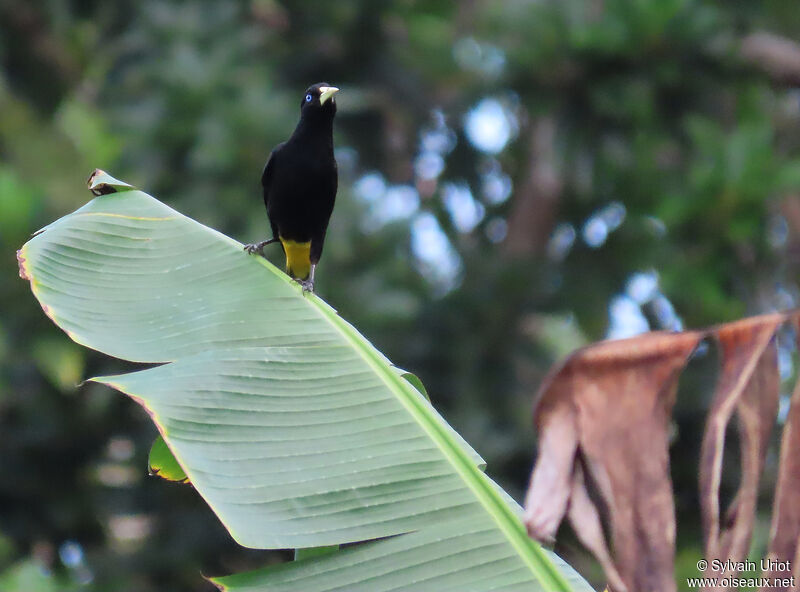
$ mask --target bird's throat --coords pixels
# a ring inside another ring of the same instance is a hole
[[[322,114],[317,114],[309,116],[303,116],[296,127],[289,142],[304,142],[309,144],[326,148],[333,150],[333,117]]]

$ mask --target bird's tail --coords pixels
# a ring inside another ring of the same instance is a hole
[[[286,258],[286,271],[291,277],[302,280],[308,279],[311,267],[310,254],[311,242],[298,242],[281,238],[281,242],[283,246]]]

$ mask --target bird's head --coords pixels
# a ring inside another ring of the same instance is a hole
[[[322,82],[311,86],[305,91],[301,100],[301,113],[303,117],[313,114],[327,114],[332,117],[336,111],[336,105],[334,96],[339,90],[337,87],[331,86],[328,83]]]

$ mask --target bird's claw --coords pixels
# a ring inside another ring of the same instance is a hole
[[[266,241],[262,241],[258,243],[253,243],[244,245],[243,249],[249,254],[258,254],[263,256],[263,249],[266,244]]]
[[[301,286],[304,293],[310,292],[313,293],[314,291],[314,284],[313,280],[307,279],[308,280],[294,279]]]
[[[264,247],[270,244],[274,243],[278,241],[278,239],[273,237],[273,238],[264,240],[259,242],[244,245],[243,249],[250,254],[254,254],[257,253],[263,257],[264,255],[263,251]]]

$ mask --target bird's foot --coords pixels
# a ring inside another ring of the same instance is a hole
[[[250,254],[258,254],[264,256],[263,252],[263,248],[276,240],[277,239],[269,239],[256,243],[246,244],[243,249]]]
[[[313,293],[314,291],[314,281],[310,279],[303,280],[295,278],[295,281],[301,286],[304,293],[310,292]]]

